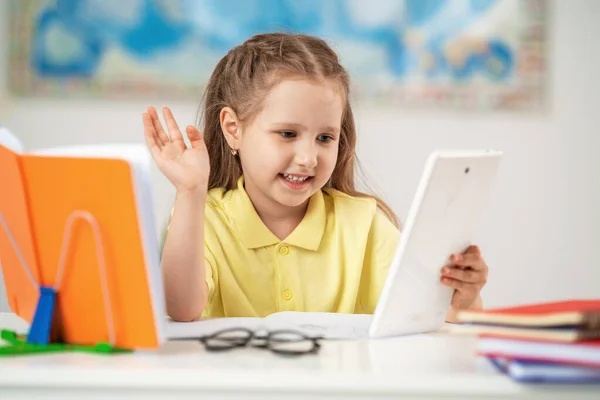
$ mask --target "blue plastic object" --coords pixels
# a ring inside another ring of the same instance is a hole
[[[27,339],[27,343],[30,344],[46,345],[49,343],[52,324],[53,320],[56,292],[54,288],[50,287],[40,287],[40,294],[34,316]]]
[[[106,354],[131,352],[131,350],[115,348],[109,343],[99,343],[95,345],[81,345],[56,342],[51,343],[50,338],[53,322],[56,294],[55,288],[49,287],[40,287],[40,294],[31,326],[27,336],[21,335],[9,330],[0,330],[0,357],[7,356],[17,356],[38,353],[46,353],[72,351],[81,351],[85,352]],[[2,342],[7,342],[6,346]]]

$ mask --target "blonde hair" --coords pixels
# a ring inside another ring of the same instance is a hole
[[[331,177],[326,186],[356,197],[370,197],[376,199],[377,205],[397,228],[400,222],[392,209],[379,197],[359,192],[355,187],[355,167],[358,163],[356,155],[356,132],[353,114],[349,99],[349,78],[345,69],[341,66],[337,55],[324,40],[308,35],[282,33],[258,34],[229,51],[219,62],[210,78],[204,94],[203,107],[199,115],[204,121],[203,133],[210,160],[209,189],[218,188],[234,189],[243,171],[238,158],[233,156],[221,130],[220,121],[220,112],[225,107],[232,108],[242,124],[251,121],[260,111],[269,91],[284,79],[308,78],[314,80],[331,80],[339,82],[346,102],[342,118],[341,129],[337,162]]]

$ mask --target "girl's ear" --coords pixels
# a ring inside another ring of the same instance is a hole
[[[224,107],[220,113],[220,124],[223,134],[231,149],[236,150],[240,148],[241,134],[241,125],[234,110],[229,107]]]

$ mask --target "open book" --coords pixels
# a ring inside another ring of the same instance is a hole
[[[275,313],[263,318],[249,318],[241,317],[208,319],[192,322],[169,322],[167,326],[167,335],[169,339],[196,338],[210,335],[218,331],[235,328],[245,328],[256,331],[264,330],[271,331],[292,329],[311,337],[319,337],[327,339],[356,339],[367,338],[372,315],[366,314],[352,314],[285,311]]]
[[[58,286],[53,329],[60,339],[76,344],[95,344],[113,338],[116,346],[123,348],[157,348],[164,338],[164,302],[159,265],[157,233],[154,219],[149,172],[152,160],[144,145],[102,145],[65,147],[26,152],[17,137],[4,129],[0,130],[0,256],[9,305],[14,313],[31,324],[39,296],[38,286]]]

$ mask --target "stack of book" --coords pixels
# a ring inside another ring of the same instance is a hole
[[[459,324],[455,325],[454,332],[478,334],[478,338],[476,347],[477,355],[484,357],[513,379],[524,382],[549,382],[600,383],[600,300],[569,300],[479,311],[462,311],[457,314]]]

